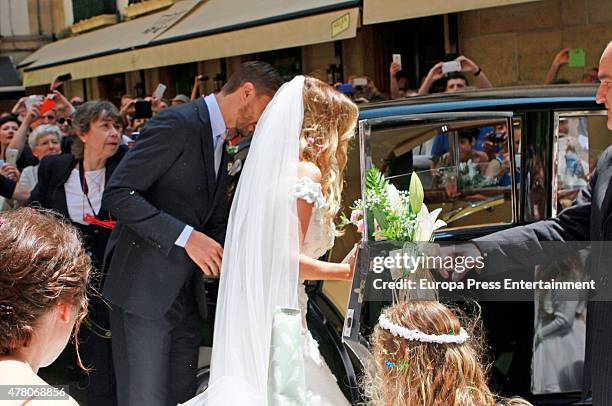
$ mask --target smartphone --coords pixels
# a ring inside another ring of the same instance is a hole
[[[159,100],[161,100],[162,99],[167,87],[164,84],[160,83],[159,83],[157,87],[152,96],[156,99]]]
[[[136,119],[151,118],[152,116],[151,102],[146,100],[137,100],[135,104],[135,111],[134,118]]]
[[[362,77],[358,77],[353,80],[353,85],[354,87],[363,86],[367,86],[368,82],[367,78]]]
[[[67,74],[63,74],[59,76],[58,76],[56,80],[60,82],[66,82],[72,80],[72,75],[69,73],[65,73]]]
[[[6,163],[9,164],[16,165],[19,155],[19,150],[18,150],[14,148],[7,148],[5,153]]]
[[[37,95],[32,95],[28,97],[25,102],[26,108],[29,111],[33,104],[42,102],[43,100],[43,96]]]
[[[392,57],[392,62],[398,64],[401,70],[402,68],[401,54],[393,54]]]
[[[461,72],[461,63],[457,61],[450,61],[448,62],[444,62],[442,66],[442,71],[444,74],[454,72]]]
[[[55,108],[57,104],[54,100],[49,98],[45,98],[41,105],[39,109],[41,115]]]

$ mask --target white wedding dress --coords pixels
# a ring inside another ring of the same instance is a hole
[[[303,281],[299,281],[298,290],[298,296],[299,306],[302,313],[304,330],[304,342],[303,347],[307,405],[345,405],[349,404],[341,391],[335,378],[319,352],[317,343],[307,329],[306,322],[306,316],[308,299]],[[302,248],[302,254],[317,259],[324,255],[334,244],[335,227],[332,221],[325,221],[321,211],[327,204],[321,190],[321,185],[314,182],[309,178],[298,178],[296,185],[296,198],[302,199],[314,205],[313,212],[304,241]]]

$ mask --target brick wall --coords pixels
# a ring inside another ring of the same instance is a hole
[[[585,49],[587,67],[597,66],[602,52],[608,42],[612,41],[612,0],[544,0],[530,3],[465,12],[459,14],[459,50],[478,64],[496,86],[542,83],[554,57],[559,50],[566,47]],[[557,77],[578,82],[586,68],[571,68],[564,66]]]

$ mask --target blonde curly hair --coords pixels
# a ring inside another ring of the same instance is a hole
[[[300,159],[314,164],[320,169],[322,174],[321,187],[328,204],[323,210],[327,219],[333,221],[341,207],[341,198],[343,186],[343,174],[347,161],[348,146],[349,142],[354,136],[358,115],[358,108],[348,97],[337,91],[331,86],[313,77],[305,77],[304,84],[304,116],[302,130],[300,137]]]
[[[487,383],[487,375],[488,369],[484,364],[483,356],[485,348],[479,317],[469,318],[458,310],[452,310],[439,302],[431,301],[411,301],[399,303],[382,311],[391,322],[407,328],[419,330],[427,334],[439,335],[452,333],[458,335],[463,324],[470,338],[463,344],[440,344],[406,340],[393,334],[377,325],[372,336],[373,360],[372,372],[366,375],[364,386],[366,395],[372,405],[415,406],[491,406],[496,405],[519,406],[530,406],[530,403],[519,398],[501,399],[490,390]]]

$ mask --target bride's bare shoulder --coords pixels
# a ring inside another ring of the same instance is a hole
[[[312,180],[317,183],[321,183],[322,175],[321,171],[314,163],[306,161],[299,161],[297,168],[297,174],[299,178],[306,177],[310,178]]]

